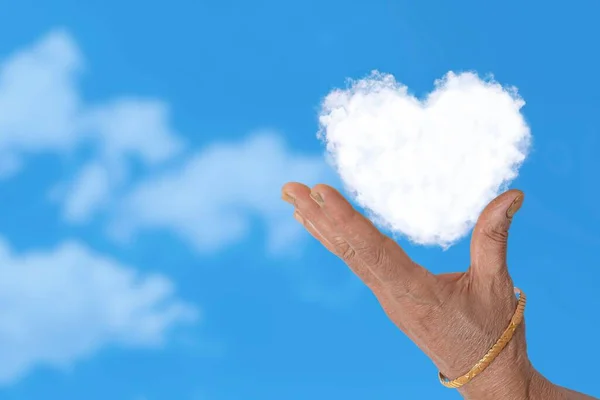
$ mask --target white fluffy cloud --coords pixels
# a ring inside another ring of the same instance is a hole
[[[141,229],[148,228],[153,229],[160,228],[172,230],[201,252],[215,251],[238,241],[248,235],[252,219],[259,218],[264,222],[268,230],[268,248],[275,253],[293,247],[296,235],[302,232],[301,228],[291,217],[290,207],[280,200],[280,189],[285,182],[292,180],[313,184],[328,178],[332,172],[320,156],[307,156],[288,150],[279,135],[266,131],[255,133],[241,142],[217,143],[207,147],[176,168],[162,175],[154,177],[134,188],[123,201],[121,207],[115,215],[113,230],[119,234],[128,236]]]
[[[259,133],[241,142],[214,143],[184,159],[179,167],[158,176],[150,174],[149,180],[137,185],[131,181],[129,163],[131,158],[148,167],[155,167],[183,153],[185,142],[171,127],[167,105],[162,101],[125,96],[98,104],[83,101],[77,82],[84,69],[83,57],[73,39],[65,31],[54,31],[33,45],[9,57],[0,64],[0,178],[16,173],[26,157],[40,153],[69,154],[83,148],[94,152],[71,178],[52,189],[51,197],[60,202],[64,218],[70,223],[86,223],[100,211],[116,217],[110,229],[118,236],[132,235],[144,228],[161,228],[173,231],[202,252],[218,250],[249,234],[250,223],[253,218],[262,219],[268,230],[268,248],[275,252],[291,245],[301,230],[289,215],[289,209],[279,200],[280,188],[286,181],[295,180],[311,183],[329,180],[331,170],[320,156],[306,156],[289,151],[277,133]]]
[[[64,183],[57,193],[64,204],[64,217],[73,222],[84,222],[109,203],[111,194],[123,187],[127,181],[127,163],[129,158],[135,158],[148,166],[169,159],[178,153],[182,147],[181,141],[170,127],[168,108],[162,101],[125,96],[98,104],[87,103],[83,100],[77,83],[84,68],[84,60],[73,39],[65,31],[54,31],[33,45],[12,55],[0,63],[0,175],[5,177],[17,172],[26,156],[38,153],[54,153],[60,155],[77,149],[83,145],[91,146],[95,153],[95,159],[85,166],[69,181]]]
[[[45,151],[64,151],[72,147],[77,140],[78,126],[78,116],[81,111],[81,103],[76,88],[74,80],[82,65],[81,56],[68,36],[61,32],[55,32],[33,46],[17,53],[2,62],[0,69],[0,130],[0,153],[18,159],[24,154]]]
[[[530,130],[520,111],[525,103],[518,95],[515,88],[505,88],[491,80],[482,80],[475,73],[448,74],[436,83],[434,91],[421,101],[410,94],[407,87],[396,81],[393,76],[375,72],[367,78],[353,82],[348,89],[332,91],[324,100],[320,116],[321,130],[319,135],[326,143],[329,154],[347,188],[355,195],[357,202],[370,211],[377,222],[419,244],[449,246],[467,234],[474,224],[483,207],[517,176],[519,167],[526,157],[530,144]]]
[[[64,156],[84,148],[93,154],[55,193],[61,201],[65,218],[73,222],[82,222],[110,203],[114,196],[128,184],[129,163],[135,161],[144,166],[153,166],[178,154],[182,148],[182,142],[169,126],[167,106],[162,101],[125,96],[97,104],[84,101],[78,86],[78,79],[84,67],[83,57],[72,38],[65,31],[54,31],[33,45],[0,61],[0,177],[10,177],[17,173],[28,157],[43,153]],[[166,277],[156,274],[140,274],[129,267],[95,253],[77,242],[67,242],[52,250],[18,254],[0,237],[0,384],[10,383],[39,366],[66,367],[106,346],[155,347],[162,344],[171,328],[197,319],[198,311],[176,297],[173,285]]]
[[[154,274],[143,275],[109,258],[101,257],[77,242],[67,242],[52,250],[18,254],[11,250],[5,241],[0,238],[0,380],[0,384],[8,384],[40,366],[66,367],[106,346],[149,347],[160,346],[171,328],[177,325],[194,321],[198,316],[197,309],[175,298],[173,284],[163,276]]]

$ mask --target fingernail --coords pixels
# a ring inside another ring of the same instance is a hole
[[[293,215],[296,220],[301,224],[304,225],[304,219],[300,214],[298,211],[295,211]]]
[[[512,218],[516,212],[520,209],[523,203],[524,198],[523,194],[519,194],[514,200],[508,209],[506,213],[507,218],[512,219]]]
[[[320,194],[315,192],[311,192],[310,195],[310,196],[319,206],[323,206],[324,204],[324,200]]]
[[[286,192],[282,192],[282,199],[287,202],[293,205],[295,205],[295,197],[290,194]]]

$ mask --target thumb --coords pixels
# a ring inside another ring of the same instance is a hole
[[[509,190],[491,201],[482,212],[477,222],[472,235],[471,246],[471,271],[475,276],[488,277],[500,274],[508,274],[506,261],[507,249],[508,232],[513,216],[520,208],[523,202],[524,197],[524,193],[519,190]]]

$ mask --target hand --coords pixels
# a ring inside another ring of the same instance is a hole
[[[283,188],[283,199],[295,206],[294,217],[318,240],[330,251],[342,259],[348,266],[373,292],[389,318],[428,355],[443,374],[450,379],[463,375],[480,360],[500,337],[508,325],[517,305],[513,282],[509,274],[506,261],[508,230],[513,216],[521,207],[524,196],[519,190],[510,190],[493,200],[481,214],[473,232],[471,244],[471,263],[466,272],[435,275],[411,260],[399,245],[378,230],[373,224],[354,209],[338,191],[326,185],[317,185],[312,190],[301,183],[288,183]],[[551,386],[533,368],[528,359],[523,322],[507,346],[488,368],[459,390],[464,397],[475,399],[529,399],[532,392],[549,391]]]

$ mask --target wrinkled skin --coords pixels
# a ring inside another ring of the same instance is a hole
[[[465,272],[436,275],[412,261],[399,245],[381,232],[366,218],[356,211],[346,199],[332,187],[321,184],[311,188],[299,183],[289,183],[283,186],[282,199],[295,206],[294,218],[332,253],[341,258],[375,295],[389,319],[426,353],[445,376],[453,379],[466,373],[496,342],[508,325],[517,305],[513,282],[509,274],[506,261],[508,232],[513,216],[521,207],[525,195],[517,190],[507,191],[492,201],[481,214],[472,234],[470,265]],[[593,399],[551,384],[532,367],[527,355],[524,324],[521,324],[509,344],[487,369],[459,390],[464,397],[470,399],[545,399]]]

